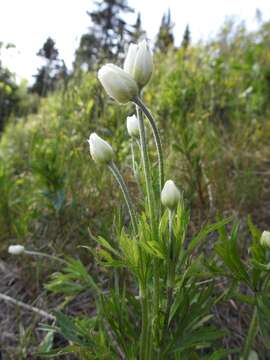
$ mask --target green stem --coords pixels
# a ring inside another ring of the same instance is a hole
[[[153,192],[152,180],[151,177],[149,160],[148,155],[146,139],[145,134],[145,129],[143,119],[143,115],[141,110],[138,104],[136,107],[138,120],[139,120],[140,141],[141,149],[141,154],[146,186],[147,200],[148,204],[149,214],[153,241],[158,241],[158,237],[156,217],[155,208],[155,200]],[[159,271],[158,260],[154,258],[154,312],[157,319],[159,319]],[[149,344],[149,355],[151,358],[151,344]],[[157,330],[159,325],[157,320]],[[148,334],[148,340],[150,337]]]
[[[253,311],[252,318],[250,324],[249,329],[245,343],[243,353],[243,360],[248,360],[251,349],[257,332],[257,308],[255,304]]]
[[[159,180],[160,194],[162,190],[164,183],[164,174],[163,155],[161,141],[161,140],[158,128],[155,120],[150,112],[145,105],[141,99],[141,98],[137,97],[134,102],[138,105],[148,119],[152,128],[153,133],[158,155],[159,176]]]
[[[48,258],[52,260],[54,260],[65,264],[69,264],[64,260],[57,257],[58,256],[51,255],[44,253],[36,251],[32,251],[26,250],[23,252],[28,255],[35,256],[43,257]]]
[[[145,183],[147,196],[148,207],[152,230],[153,230],[153,225],[155,222],[155,217],[154,204],[155,202],[152,189],[152,182],[150,170],[150,166],[149,162],[147,145],[146,141],[145,130],[142,113],[139,107],[137,106],[136,107],[138,120],[139,120],[140,143],[142,161],[145,179]]]
[[[167,277],[168,281],[167,288],[167,303],[164,320],[163,327],[162,341],[165,341],[164,340],[169,323],[169,317],[172,304],[173,300],[173,292],[175,276],[174,252],[173,239],[173,224],[174,212],[170,210],[169,211],[169,241],[168,262],[168,272]]]
[[[148,358],[148,349],[149,345],[148,341],[149,335],[149,331],[148,326],[149,328],[148,322],[149,324],[148,313],[148,307],[147,298],[144,290],[142,288],[140,292],[141,300],[142,317],[141,332],[140,351],[140,360],[147,360]]]
[[[174,286],[175,276],[175,256],[174,243],[173,226],[174,212],[173,210],[169,210],[169,284],[170,286]]]
[[[132,163],[133,172],[135,177],[136,179],[137,177],[137,173],[136,168],[135,157],[134,150],[133,139],[131,139],[130,145],[131,149]]]
[[[113,161],[111,161],[108,165],[109,168],[114,176],[120,187],[124,197],[129,213],[133,229],[134,234],[136,237],[137,233],[137,224],[136,217],[132,202],[130,197],[129,192],[122,176],[119,170]]]
[[[131,149],[132,165],[134,175],[139,191],[142,192],[141,186],[140,184],[140,180],[138,172],[136,168],[135,154],[134,145],[134,141],[132,138],[130,144]]]

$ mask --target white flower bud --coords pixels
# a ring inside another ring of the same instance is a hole
[[[161,201],[164,206],[170,208],[168,209],[172,210],[176,208],[181,196],[179,191],[175,184],[172,180],[168,180],[165,184],[161,193]]]
[[[153,69],[153,60],[152,53],[146,40],[142,40],[138,45],[130,44],[126,58],[124,64],[124,70],[130,74],[135,80],[140,88],[144,87],[149,81],[152,75]]]
[[[261,234],[260,242],[263,247],[268,248],[270,249],[270,231],[263,231],[262,236]]]
[[[138,137],[140,133],[139,128],[139,122],[136,116],[135,115],[127,117],[127,128],[128,134],[132,137]]]
[[[8,248],[8,252],[13,255],[19,255],[23,253],[24,253],[25,249],[24,246],[20,245],[10,245]]]
[[[131,43],[129,46],[128,50],[124,63],[124,70],[132,76],[133,76],[133,68],[136,56],[137,55],[138,45]]]
[[[112,147],[95,133],[92,133],[89,138],[88,142],[90,147],[90,153],[92,157],[96,163],[100,163],[102,164],[110,162],[113,158],[114,154]]]
[[[136,96],[138,96],[139,90],[137,84],[134,80],[131,75],[119,67],[115,65],[111,64],[107,64],[102,66],[98,73],[98,78],[103,86],[108,95],[114,99],[118,102],[124,104],[130,101],[133,101]]]

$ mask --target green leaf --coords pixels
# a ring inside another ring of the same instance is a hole
[[[209,347],[213,341],[214,341],[224,336],[226,334],[222,331],[220,331],[215,328],[209,326],[209,328],[205,327],[196,331],[191,334],[187,333],[185,333],[182,339],[177,342],[175,346],[172,350],[171,352],[175,352],[180,353],[188,349],[192,349],[198,347]]]

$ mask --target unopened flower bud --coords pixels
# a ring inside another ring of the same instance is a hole
[[[98,78],[103,86],[108,95],[114,99],[118,102],[124,104],[135,99],[138,95],[139,91],[137,84],[130,74],[125,71],[119,67],[115,65],[111,64],[107,64],[102,66],[98,73]]]
[[[169,208],[171,210],[175,209],[177,206],[181,196],[179,191],[175,184],[172,180],[168,180],[165,184],[161,193],[161,201],[164,206]]]
[[[24,246],[20,245],[10,245],[8,248],[8,252],[13,255],[19,255],[23,253],[24,253],[25,249]]]
[[[137,56],[138,46],[137,44],[131,43],[129,46],[127,54],[125,58],[124,65],[123,67],[125,71],[129,73],[132,77],[133,75],[133,69],[136,57]]]
[[[260,242],[263,247],[270,249],[270,231],[263,231],[262,236],[261,234]]]
[[[153,60],[152,53],[146,40],[142,40],[138,45],[130,44],[126,58],[124,64],[124,70],[130,74],[135,80],[140,88],[144,87],[149,81],[152,75],[153,69]]]
[[[132,137],[138,137],[140,133],[139,128],[139,122],[136,116],[135,115],[127,117],[127,128],[128,134]]]
[[[92,133],[89,138],[88,142],[90,147],[90,153],[92,157],[96,163],[100,163],[102,164],[110,162],[113,158],[114,154],[112,147],[95,133]]]

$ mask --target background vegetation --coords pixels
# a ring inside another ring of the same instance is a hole
[[[134,199],[137,195],[136,185],[131,175],[131,159],[129,155],[129,144],[125,125],[126,107],[118,107],[105,95],[96,79],[96,65],[125,52],[123,47],[116,49],[113,35],[109,33],[110,43],[105,39],[93,39],[91,30],[81,40],[72,74],[68,74],[56,51],[39,52],[47,58],[47,66],[40,70],[36,82],[29,92],[16,84],[8,70],[0,67],[0,127],[4,128],[0,140],[0,254],[0,292],[44,309],[61,308],[72,314],[92,312],[91,294],[65,297],[48,293],[43,284],[51,273],[59,268],[57,264],[43,260],[7,257],[7,245],[18,242],[32,249],[60,255],[72,255],[84,261],[85,251],[79,245],[93,246],[88,232],[111,238],[111,225],[117,224],[117,212],[112,212],[111,208],[122,210],[121,194],[105,169],[99,167],[90,159],[87,139],[91,131],[96,131],[114,146],[126,180],[133,189]],[[262,23],[256,32],[248,32],[244,25],[229,21],[224,24],[217,37],[209,42],[191,45],[189,29],[187,27],[181,47],[174,46],[170,16],[165,14],[155,46],[155,72],[144,101],[153,109],[160,126],[168,171],[184,193],[185,202],[192,210],[190,235],[199,229],[207,220],[232,215],[240,219],[241,234],[240,243],[244,255],[249,239],[245,225],[248,214],[260,230],[269,229],[270,189],[270,22]],[[39,317],[1,303],[1,324],[0,349],[5,359],[31,359],[31,354],[43,338],[43,333],[38,330]],[[231,331],[223,340],[225,347],[241,346],[246,332],[246,307],[240,307],[232,301],[226,308],[217,309],[217,323],[222,327],[226,325]],[[123,36],[123,41],[140,38],[142,32],[139,14],[137,21],[127,39]],[[103,41],[102,54],[87,52],[93,42]],[[257,338],[256,348],[263,360],[270,356]],[[111,14],[112,26],[119,34],[119,26],[125,26]],[[94,272],[101,271],[91,262],[88,267]],[[100,19],[93,11],[92,18]],[[88,67],[82,66],[86,58]]]

